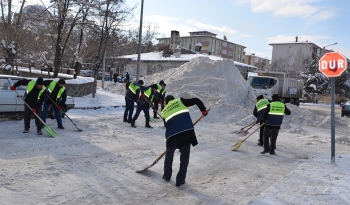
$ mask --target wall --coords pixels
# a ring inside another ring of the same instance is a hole
[[[66,85],[65,86],[67,90],[67,95],[73,97],[82,97],[90,94],[96,91],[97,83],[91,82],[92,83],[74,84],[69,84],[69,81],[66,81]],[[19,76],[26,77],[36,78],[39,77],[48,78],[48,75],[44,75],[34,73],[24,72],[19,71]],[[3,69],[0,69],[0,73],[10,75],[12,74],[8,71]],[[68,80],[73,78],[62,78]]]

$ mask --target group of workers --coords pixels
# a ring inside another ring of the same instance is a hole
[[[262,94],[257,97],[257,102],[253,110],[253,114],[257,119],[256,123],[260,123],[260,128],[259,141],[258,145],[263,147],[265,149],[259,154],[264,154],[269,153],[273,156],[275,154],[276,144],[277,137],[283,121],[284,114],[289,115],[291,114],[291,111],[287,108],[285,104],[281,102],[279,96],[276,94],[272,96],[272,100],[270,103],[266,98],[265,100]]]
[[[195,146],[198,144],[192,120],[189,113],[188,107],[196,105],[205,117],[208,113],[208,112],[202,101],[198,98],[192,98],[188,99],[182,98],[176,98],[170,94],[165,97],[166,89],[165,90],[166,85],[162,79],[158,84],[153,84],[149,86],[144,86],[144,81],[140,80],[137,82],[126,84],[125,104],[126,104],[123,121],[131,124],[131,127],[136,128],[135,122],[142,110],[145,114],[146,121],[145,128],[152,128],[149,124],[150,120],[149,109],[152,108],[154,113],[153,118],[158,119],[158,114],[163,119],[166,130],[165,134],[166,140],[166,152],[164,164],[164,170],[163,179],[168,182],[170,181],[172,174],[172,164],[175,150],[179,148],[180,154],[180,167],[176,177],[176,186],[180,186],[185,183],[185,181],[190,154],[190,145]],[[134,103],[137,103],[137,107],[135,115],[132,118],[134,107]],[[161,114],[158,113],[159,103],[161,106]]]
[[[30,128],[30,120],[33,113],[35,113],[35,122],[37,129],[37,134],[42,136],[42,129],[43,125],[41,121],[38,117],[42,118],[42,121],[46,123],[46,117],[49,109],[52,105],[54,111],[59,130],[64,128],[62,124],[61,113],[61,108],[67,110],[66,104],[65,104],[67,96],[65,86],[65,79],[53,80],[45,80],[45,82],[41,76],[36,80],[24,79],[17,81],[14,85],[9,88],[17,93],[16,88],[20,86],[27,86],[24,96],[20,96],[25,103],[24,106],[24,128],[23,133],[28,133]]]
[[[135,123],[141,111],[144,112],[146,120],[145,127],[151,129],[149,109],[153,108],[153,118],[158,119],[158,115],[163,119],[166,130],[165,134],[166,142],[166,154],[164,164],[164,170],[163,179],[169,183],[172,175],[172,166],[175,149],[179,149],[180,153],[180,167],[176,177],[176,186],[180,186],[185,183],[190,154],[190,146],[196,146],[198,143],[194,129],[194,126],[189,112],[188,107],[196,105],[205,117],[209,113],[200,98],[192,98],[188,99],[182,98],[176,98],[171,95],[165,97],[166,91],[166,85],[163,80],[156,84],[145,86],[143,80],[126,83],[125,104],[125,109],[123,121],[131,124],[131,127],[136,128]],[[65,106],[66,98],[65,80],[48,80],[44,81],[40,76],[37,80],[20,80],[11,86],[11,90],[15,91],[17,87],[23,85],[27,87],[23,100],[25,101],[24,122],[24,128],[23,133],[29,132],[31,114],[36,113],[35,123],[37,128],[37,134],[42,135],[42,130],[43,125],[38,118],[39,116],[45,123],[47,113],[50,106],[54,109],[59,129],[64,129],[61,117],[60,109]],[[259,95],[252,114],[257,118],[256,123],[260,123],[259,146],[265,147],[261,154],[271,153],[271,156],[275,154],[277,136],[283,121],[284,114],[290,115],[291,111],[280,100],[279,95],[273,95],[271,102]],[[137,109],[133,117],[134,103],[137,103]],[[161,114],[158,113],[159,103],[161,106]]]

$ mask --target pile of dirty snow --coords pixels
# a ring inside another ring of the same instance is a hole
[[[214,107],[218,107],[234,105],[238,105],[250,108],[254,106],[256,99],[256,97],[250,85],[243,77],[235,65],[233,60],[226,59],[220,60],[212,60],[207,57],[199,57],[193,59],[189,62],[179,67],[170,70],[144,77],[144,82],[147,84],[157,83],[161,80],[164,80],[166,84],[167,94],[171,94],[177,97],[181,97],[188,98],[197,97],[201,99],[209,106]]]

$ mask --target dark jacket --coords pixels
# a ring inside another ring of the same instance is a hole
[[[50,95],[48,96],[57,104],[63,106],[65,106],[65,104],[67,96],[66,91],[68,89],[65,89],[61,96],[61,98],[57,99],[57,101],[56,102],[56,98],[60,89],[59,84],[58,86],[58,82],[55,87],[51,93],[48,90],[47,92],[45,96],[45,102],[51,104],[52,104],[52,102],[46,95]],[[44,86],[48,88],[50,84],[53,80],[45,80],[44,82]]]
[[[174,146],[174,142],[176,141],[177,143],[177,147],[175,148],[180,148],[185,145],[190,144],[195,147],[198,143],[195,133],[194,129],[190,130],[189,130],[182,132],[181,132],[167,139],[166,143],[166,147],[168,148]],[[194,105],[197,105],[201,112],[202,111],[206,110],[206,108],[201,100],[197,98],[193,98],[189,99],[180,98],[182,103],[187,107],[190,107]],[[164,124],[166,125],[166,123],[164,120]]]
[[[265,110],[264,116],[263,118],[263,122],[267,122],[266,121],[269,114],[270,108],[270,104],[268,104],[266,109]],[[265,125],[265,128],[270,129],[280,129],[280,126],[277,126]],[[285,108],[284,112],[286,115],[290,115],[291,113],[291,112],[286,106],[285,104]],[[273,100],[272,102],[274,102]]]
[[[34,88],[28,93],[26,93],[24,100],[31,108],[40,109],[41,105],[42,105],[44,100],[45,100],[46,92],[44,91],[40,97],[40,99],[38,99],[38,94],[39,96],[40,89],[38,89],[35,85]],[[23,79],[18,81],[17,81],[13,86],[17,88],[18,87],[22,85],[23,86],[27,86],[28,84],[31,80]]]
[[[157,86],[154,84],[146,87],[142,86],[140,88],[140,92],[141,96],[138,100],[137,102],[142,104],[145,107],[150,106],[148,107],[152,107],[154,103],[153,104],[154,100],[154,96],[155,92],[153,91],[152,87]],[[148,90],[150,89],[151,91],[151,93],[149,97],[143,98],[142,95]]]
[[[127,72],[126,77],[126,81],[128,82],[130,78],[129,74]]]
[[[133,102],[137,102],[139,98],[140,92],[140,90],[143,86],[142,85],[138,85],[138,83],[134,83],[136,84],[141,88],[139,89],[137,89],[135,94],[132,92],[131,91],[129,88],[129,87],[131,83],[126,83],[126,97],[130,98],[128,99],[135,101]]]

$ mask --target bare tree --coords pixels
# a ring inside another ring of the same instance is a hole
[[[0,1],[1,13],[1,27],[2,25],[1,31],[3,38],[2,40],[1,38],[1,45],[4,52],[4,56],[6,64],[11,66],[12,70],[14,67],[14,61],[17,51],[16,51],[18,43],[19,38],[21,37],[22,31],[21,27],[22,25],[22,12],[26,1],[24,0],[21,3],[21,5],[19,11],[16,15],[13,15],[13,10],[12,0],[2,0]]]

